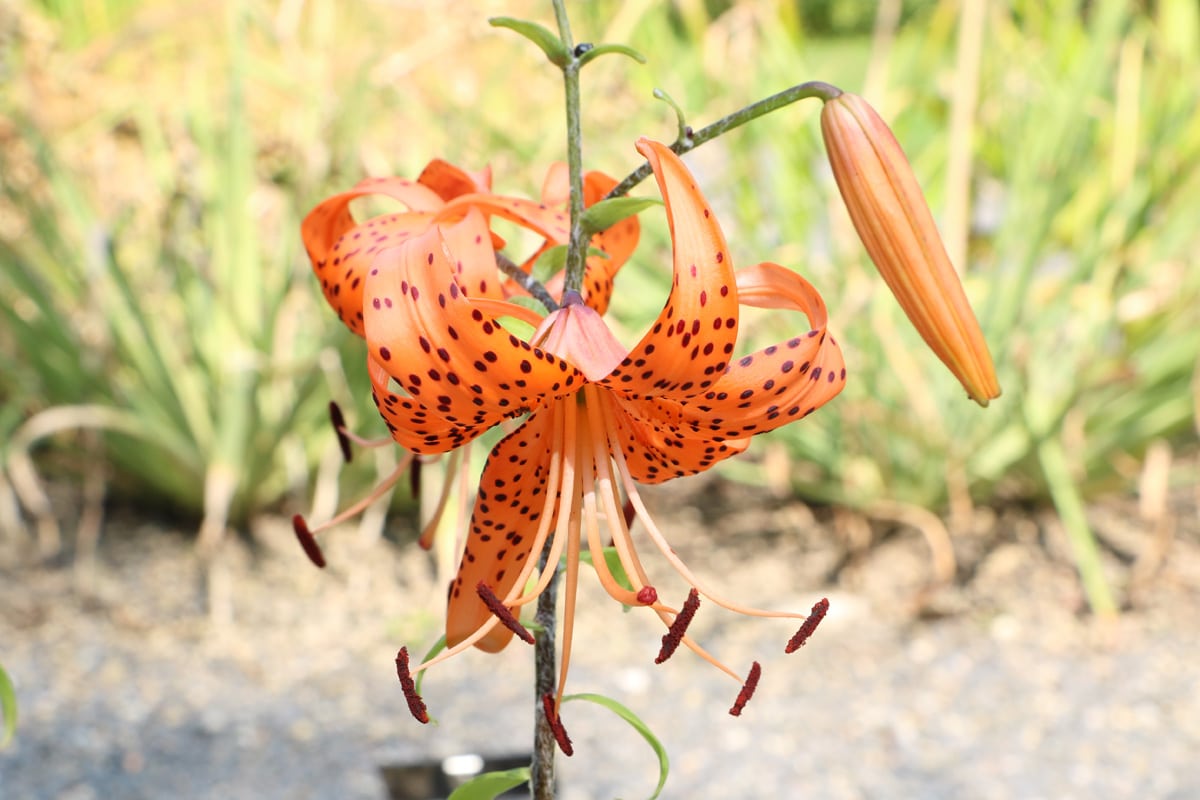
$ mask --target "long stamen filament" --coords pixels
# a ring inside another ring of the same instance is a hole
[[[615,462],[623,475],[628,473],[622,452],[613,437],[615,429],[613,409],[598,396],[593,399],[602,414],[603,437],[596,437],[593,442],[598,483],[609,488],[602,492],[614,542],[623,565],[636,588],[639,581],[644,585],[649,585],[648,578],[635,551],[623,507],[619,506],[616,486],[611,473],[611,463]],[[732,669],[715,658],[689,636],[683,635],[680,642],[698,656],[739,682],[743,679]],[[657,602],[650,606],[669,630],[679,611],[662,603]]]
[[[418,542],[419,546],[427,550],[431,548],[451,493],[457,483],[452,477],[458,468],[459,462],[462,458],[462,450],[455,450],[450,455],[445,470],[447,478],[443,482],[439,496],[435,507],[420,535]]]
[[[565,451],[575,446],[577,424],[574,403],[569,400],[555,405],[561,410],[562,428],[555,427],[554,456],[551,474],[552,485],[547,487],[546,505],[538,532],[531,549],[531,553],[539,553],[543,549],[551,518],[556,521],[554,536],[545,566],[532,590],[521,594],[536,564],[536,558],[529,558],[518,579],[504,600],[505,605],[513,608],[533,602],[547,587],[554,574],[569,533],[568,524],[573,509],[576,468],[574,454]]]
[[[360,514],[380,498],[393,489],[395,485],[408,468],[414,457],[410,451],[404,455],[394,470],[367,495],[329,520],[314,528],[309,529],[309,534],[316,535]]]
[[[611,418],[611,411],[607,409],[605,399],[596,391],[589,393],[589,400],[601,416],[600,422],[604,427],[601,435],[593,438],[593,451],[596,468],[596,479],[601,488],[611,536],[622,566],[629,575],[635,591],[651,584],[633,548],[624,512],[618,505],[617,490],[612,475],[610,462],[614,457],[621,458],[619,451],[612,451],[607,431]]]
[[[337,432],[359,446],[368,449],[372,449],[396,444],[392,437],[383,437],[376,439],[369,439],[357,434],[343,426],[344,427],[336,428]]]
[[[579,573],[580,533],[580,520],[578,514],[572,514],[570,519],[566,569],[559,679],[555,705],[556,711],[560,708],[570,663],[572,649],[574,622]],[[584,447],[584,443],[580,441],[580,451]]]
[[[592,469],[583,471],[583,501],[584,521],[593,564],[602,587],[612,598],[625,605],[631,606],[650,605],[642,600],[644,589],[654,590],[638,575],[626,567],[626,572],[635,588],[632,592],[618,583],[608,567],[601,538],[596,499],[596,486],[598,482],[608,504],[612,505],[611,482],[599,481],[602,469],[607,476],[608,453],[598,449],[596,437],[589,437],[592,447]],[[615,532],[615,525],[610,519],[610,526],[614,531],[614,543],[619,538]],[[627,559],[621,557],[622,567]],[[622,555],[618,547],[618,557]]]
[[[547,499],[547,509],[543,512],[538,531],[531,546],[530,553],[539,553],[545,544],[551,521],[555,516],[552,512],[553,499],[559,494],[560,478],[565,482],[570,469],[570,459],[562,459],[564,437],[574,434],[574,418],[560,420],[556,409],[551,425],[554,432],[546,493]],[[478,629],[457,645],[448,648],[412,670],[414,675],[465,651],[484,638],[500,621],[494,615],[490,615]],[[528,600],[515,597],[528,580],[536,565],[537,558],[528,558],[512,589],[502,602],[512,610],[521,604],[517,600]],[[552,572],[550,566],[557,563],[558,553],[553,551],[544,572],[548,577]],[[556,530],[555,546],[559,544],[561,538]]]
[[[641,520],[651,538],[667,560],[688,583],[696,587],[700,593],[722,607],[734,612],[746,615],[770,618],[786,618],[803,619],[807,615],[793,612],[771,611],[744,606],[727,599],[718,594],[698,579],[675,553],[647,511],[627,466],[610,432],[609,448],[612,452],[627,495],[634,506],[637,517]],[[614,428],[608,425],[611,432]]]

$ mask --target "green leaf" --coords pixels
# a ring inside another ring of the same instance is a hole
[[[443,634],[424,656],[419,663],[424,663],[439,653],[446,648],[446,639]],[[421,688],[424,678],[427,672],[422,670],[416,677],[414,684],[415,691],[419,695],[421,692]]]
[[[653,96],[657,99],[666,103],[674,110],[677,120],[678,131],[677,136],[678,141],[683,142],[689,138],[688,129],[685,115],[682,109],[676,101],[664,90],[656,87],[653,91]]]
[[[3,728],[0,734],[0,747],[4,747],[11,741],[14,734],[17,722],[17,706],[14,686],[4,669],[0,666],[0,716],[3,720]]]
[[[638,51],[628,46],[619,44],[601,44],[596,46],[584,53],[579,58],[579,64],[581,67],[603,54],[619,54],[628,56],[641,64],[645,64],[648,59]]]
[[[485,773],[477,776],[453,791],[449,796],[448,800],[492,800],[501,794],[528,781],[530,777],[530,767],[522,767],[510,770]]]
[[[500,315],[497,319],[501,326],[510,333],[525,341],[529,341],[536,328],[524,319],[513,316],[506,316]],[[507,298],[507,302],[532,310],[542,315],[547,313],[545,306],[535,298],[524,296],[516,296]]]
[[[608,697],[592,693],[581,693],[562,697],[564,703],[575,700],[582,700],[594,703],[608,709],[624,720],[642,736],[655,752],[658,758],[660,771],[658,784],[649,800],[657,800],[665,784],[669,771],[669,760],[665,749],[661,743],[640,718],[624,705]]]
[[[534,22],[507,17],[491,17],[488,22],[494,27],[506,28],[514,31],[521,35],[541,48],[551,62],[560,67],[570,62],[571,55],[560,39],[548,29]]]
[[[620,221],[641,211],[653,205],[660,205],[662,200],[651,198],[615,197],[607,200],[603,200],[587,208],[583,215],[582,222],[585,231],[589,235],[603,231]]]
[[[567,253],[567,245],[560,245],[548,249],[539,256],[533,266],[532,274],[542,280],[555,274],[564,267]]]
[[[615,547],[606,547],[603,552],[606,564],[615,581],[621,586],[629,591],[633,591],[632,584],[620,560],[619,553]],[[580,561],[594,566],[591,550],[580,552]]]
[[[567,245],[558,245],[547,250],[538,258],[533,267],[533,274],[540,280],[545,280],[564,268],[567,251]],[[608,254],[596,247],[588,247],[587,256],[599,256],[603,258],[609,258]],[[539,302],[536,308],[543,309]],[[586,212],[585,214],[585,226],[586,224]],[[509,298],[514,301],[517,298]]]

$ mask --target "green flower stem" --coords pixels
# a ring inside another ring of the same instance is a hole
[[[496,252],[496,258],[497,266],[504,274],[513,280],[532,296],[540,302],[551,312],[559,308],[558,304],[550,294],[543,284],[536,279],[530,274],[525,272],[514,262],[502,253]]]
[[[557,742],[554,733],[544,712],[542,696],[556,693],[556,610],[558,575],[558,566],[545,563],[549,545],[548,541],[540,562],[540,570],[553,569],[555,573],[537,601],[534,622],[539,629],[535,639],[535,717],[534,748],[531,766],[530,791],[532,800],[555,800],[555,761]]]
[[[530,780],[531,800],[553,800],[555,796],[555,758],[557,743],[549,721],[544,712],[541,698],[556,691],[556,629],[557,573],[537,600],[535,621],[541,628],[535,639],[535,734]],[[569,198],[570,232],[565,267],[566,272],[563,292],[579,290],[582,285],[587,243],[584,236],[583,221],[583,197],[579,76],[580,63],[576,54],[564,0],[552,0],[561,40],[570,57],[562,66],[567,116],[567,158],[570,194]],[[540,557],[541,569],[558,570],[558,565],[547,563],[550,544],[548,541]]]
[[[583,214],[582,143],[579,73],[581,62],[575,50],[564,0],[552,0],[562,42],[570,54],[570,58],[562,67],[565,95],[567,134],[567,160],[570,192],[569,199],[570,230],[565,268],[564,294],[568,291],[581,291],[586,259],[587,241],[582,219]]]
[[[817,98],[827,102],[843,94],[842,90],[830,84],[818,81],[813,81],[794,86],[739,110],[698,131],[690,133],[686,130],[671,146],[672,151],[680,155],[753,120],[802,99]],[[605,199],[623,196],[652,173],[649,163],[645,163],[625,178],[606,195]]]

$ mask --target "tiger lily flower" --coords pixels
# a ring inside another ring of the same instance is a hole
[[[518,285],[498,272],[497,255],[506,242],[490,230],[490,218],[501,217],[544,237],[543,244],[519,266],[527,274],[542,252],[566,242],[569,234],[566,214],[567,184],[565,164],[552,165],[543,184],[541,202],[493,194],[490,167],[474,173],[439,159],[429,162],[416,181],[396,177],[364,180],[352,189],[322,201],[303,219],[301,230],[303,243],[326,299],[341,320],[356,336],[364,337],[364,292],[368,273],[379,254],[435,227],[457,255],[454,265],[455,281],[462,292],[476,298],[498,300],[525,293]],[[583,289],[587,302],[601,314],[606,310],[612,293],[613,279],[637,245],[640,230],[637,217],[629,217],[594,235],[590,245],[604,254],[588,256]],[[301,516],[294,519],[296,531],[313,561],[324,565],[313,535],[354,517],[387,492],[410,468],[417,477],[421,463],[407,452],[392,473],[363,498],[317,528],[310,529]],[[351,460],[351,442],[366,447],[412,443],[395,428],[391,438],[363,439],[349,431],[339,409],[331,404],[331,417],[345,460]],[[356,221],[349,208],[353,200],[372,195],[386,196],[406,206],[409,210]],[[594,170],[584,175],[584,205],[599,201],[618,182],[606,174]],[[368,368],[378,404],[389,379],[383,367],[370,355]],[[450,494],[448,486],[419,541],[428,549]],[[561,274],[546,284],[552,289],[562,284]]]
[[[437,225],[454,246],[459,238],[470,244],[488,243],[488,248],[475,248],[472,259],[461,258],[454,264],[460,286],[474,296],[500,299],[522,293],[512,281],[500,276],[494,253],[504,247],[505,241],[489,229],[490,217],[501,217],[544,237],[544,244],[520,266],[527,273],[544,250],[566,243],[569,235],[564,193],[565,177],[562,165],[552,166],[544,183],[542,202],[492,194],[490,169],[471,173],[439,159],[430,162],[416,181],[400,178],[365,179],[352,189],[322,201],[304,219],[300,228],[303,242],[326,299],[345,325],[358,336],[363,336],[363,293],[367,271],[379,253]],[[592,245],[608,257],[590,256],[583,294],[603,313],[611,293],[613,277],[636,247],[640,230],[636,217],[631,217],[594,236]],[[356,199],[373,195],[389,197],[408,207],[408,211],[376,216],[358,223],[350,212],[350,204]],[[589,205],[603,197],[617,182],[599,171],[585,175],[585,204]],[[472,208],[482,213],[470,215]]]
[[[444,453],[462,446],[500,422],[521,418],[519,426],[493,447],[481,476],[458,573],[449,588],[445,651],[412,668],[403,649],[396,663],[414,717],[428,719],[411,677],[473,646],[493,653],[517,636],[534,641],[519,621],[519,610],[542,594],[565,552],[563,647],[557,696],[546,701],[555,721],[569,666],[581,552],[586,543],[602,587],[621,604],[650,609],[667,628],[659,662],[683,644],[743,684],[731,713],[739,715],[759,678],[757,662],[745,678],[708,654],[685,633],[702,596],[731,611],[756,616],[806,619],[787,651],[800,647],[825,612],[820,603],[812,615],[754,609],[724,598],[683,564],[649,515],[636,487],[701,472],[747,448],[750,437],[807,416],[842,391],[846,376],[841,350],[826,329],[827,313],[821,297],[806,280],[780,265],[765,263],[735,271],[721,228],[685,166],[667,146],[642,138],[636,147],[651,164],[665,203],[673,244],[673,283],[662,312],[632,350],[621,346],[593,307],[569,292],[559,309],[545,317],[513,303],[468,291],[455,264],[476,258],[488,244],[458,233],[457,226],[479,226],[474,208],[455,226],[431,228],[380,254],[364,278],[363,325],[370,354],[376,401],[395,439],[415,454]],[[751,354],[736,356],[739,305],[798,311],[806,318],[796,336]],[[694,589],[680,609],[662,602],[634,547],[624,509],[641,522],[663,557]],[[607,568],[602,550],[611,539],[631,585],[621,586]],[[497,319],[517,316],[538,327],[529,342],[509,333]],[[538,557],[548,545],[547,567],[538,570]]]

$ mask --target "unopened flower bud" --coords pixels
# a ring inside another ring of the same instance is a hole
[[[835,178],[860,239],[897,300],[923,339],[965,387],[969,396],[983,406],[1001,394],[988,348],[907,158],[887,125],[861,97],[845,93],[825,102],[821,117],[822,132]]]

